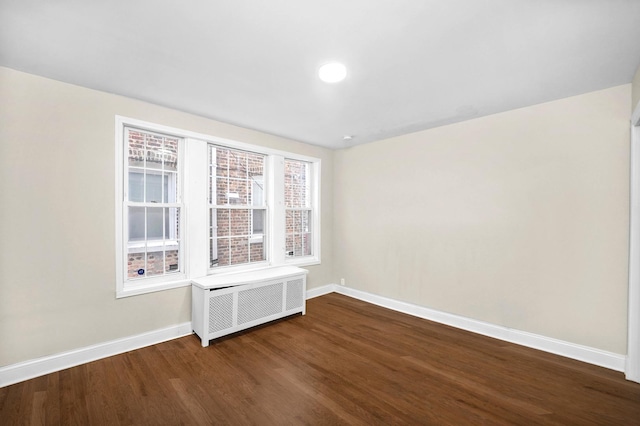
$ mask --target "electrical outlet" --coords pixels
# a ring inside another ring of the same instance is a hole
[[[340,285],[343,286],[345,285],[345,280],[346,279],[342,278],[340,280]]]

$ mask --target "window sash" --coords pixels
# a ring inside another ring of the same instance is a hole
[[[313,237],[314,233],[314,224],[316,220],[313,198],[314,189],[312,185],[314,180],[313,169],[314,165],[310,162],[286,158],[285,163],[285,234],[285,258],[290,259],[312,257],[315,253]]]
[[[139,285],[140,282],[175,279],[176,275],[184,274],[184,259],[183,241],[178,230],[183,228],[183,216],[184,208],[180,181],[182,155],[184,140],[175,136],[146,130],[142,128],[125,126],[122,139],[123,151],[123,230],[123,240],[125,263],[123,282],[125,287]],[[132,185],[131,178],[135,178],[138,185]],[[148,161],[152,156],[159,160],[152,162]],[[133,210],[137,211],[136,217],[131,216]],[[132,237],[134,229],[138,232]],[[153,230],[149,229],[152,222]],[[151,139],[155,145],[151,146]]]
[[[259,152],[234,149],[230,147],[213,144],[209,144],[209,191],[209,271],[242,265],[265,263],[269,261],[267,242],[267,230],[263,224],[262,231],[258,234],[254,227],[258,217],[268,218],[268,208],[265,202],[264,180],[267,156]],[[261,215],[255,214],[260,211]]]

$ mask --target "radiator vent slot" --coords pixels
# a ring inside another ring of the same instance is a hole
[[[282,311],[283,283],[277,283],[270,285],[246,290],[238,292],[238,325],[243,324],[261,318],[276,314]]]
[[[296,279],[287,282],[286,307],[287,310],[293,309],[300,306],[304,305],[303,291],[304,293],[304,284],[303,279]]]
[[[216,296],[209,298],[209,310],[210,314],[209,319],[209,333],[212,333],[232,327],[233,323],[233,293]]]

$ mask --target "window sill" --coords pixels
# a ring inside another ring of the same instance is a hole
[[[313,256],[306,256],[308,257],[290,258],[285,259],[285,265],[300,266],[310,266],[317,265],[321,264],[320,258]]]
[[[125,287],[116,291],[116,299],[144,294],[155,292],[190,286],[192,282],[183,275],[180,275],[176,280],[152,283],[145,282],[138,285],[125,285]]]

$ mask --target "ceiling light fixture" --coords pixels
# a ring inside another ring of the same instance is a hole
[[[318,72],[318,75],[321,80],[327,83],[336,83],[341,81],[345,78],[347,73],[346,68],[343,64],[335,62],[333,63],[329,63],[321,66]]]

